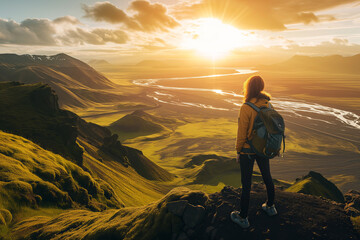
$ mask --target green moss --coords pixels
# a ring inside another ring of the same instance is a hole
[[[203,204],[208,200],[208,196],[200,191],[195,191],[185,188],[175,188],[161,199],[146,206],[134,208],[125,208],[118,210],[108,210],[101,213],[79,210],[72,210],[59,215],[54,218],[36,217],[28,219],[18,224],[14,230],[16,238],[27,238],[30,236],[36,239],[50,239],[56,236],[57,238],[80,239],[122,239],[126,240],[135,239],[141,240],[156,239],[162,239],[167,240],[172,238],[172,232],[179,232],[182,227],[182,222],[180,218],[172,214],[167,210],[166,203],[172,201],[182,200],[183,199],[194,205]]]
[[[336,185],[329,181],[320,174],[312,171],[307,175],[305,176],[301,179],[288,188],[287,187],[286,191],[291,192],[295,192],[313,195],[315,196],[319,196],[339,202],[344,202],[344,198],[342,193],[341,192],[336,186]]]
[[[25,206],[34,209],[41,207],[58,207],[62,208],[79,207],[86,207],[92,210],[98,211],[103,210],[107,207],[121,207],[122,205],[109,185],[103,188],[104,184],[100,184],[81,168],[72,162],[65,159],[61,156],[45,150],[30,141],[18,136],[0,131],[0,208],[5,209],[0,211],[2,218],[0,221],[8,223],[9,215],[4,214],[8,211],[13,215],[15,215],[14,219],[18,219]]]
[[[81,165],[82,161],[82,149],[76,143],[76,127],[77,116],[67,111],[59,109],[57,101],[57,96],[49,86],[42,84],[21,84],[12,82],[10,83],[0,83],[0,130],[13,133],[22,136],[39,144],[44,148],[59,154]],[[3,147],[2,152],[9,157],[12,153]]]
[[[351,217],[351,220],[356,231],[360,234],[360,216],[356,217]]]

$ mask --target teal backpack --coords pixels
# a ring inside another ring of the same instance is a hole
[[[285,150],[285,137],[284,133],[285,129],[285,125],[284,121],[282,117],[277,111],[273,109],[269,102],[269,107],[258,107],[254,104],[250,102],[246,102],[246,104],[253,108],[257,113],[254,122],[251,137],[247,141],[253,151],[259,156],[271,159],[275,157],[280,155],[281,145],[283,142],[283,153]]]

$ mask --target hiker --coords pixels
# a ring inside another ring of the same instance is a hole
[[[260,170],[264,182],[267,190],[267,201],[262,205],[262,209],[270,216],[276,215],[277,211],[274,204],[275,191],[270,171],[269,158],[274,157],[260,156],[264,154],[260,154],[255,153],[254,148],[248,140],[253,137],[254,131],[253,126],[260,109],[265,109],[272,108],[270,102],[270,95],[264,91],[264,80],[259,76],[252,76],[245,81],[243,90],[244,92],[244,103],[241,107],[238,122],[238,128],[236,144],[237,157],[236,158],[237,163],[240,163],[241,173],[242,192],[241,195],[241,206],[240,211],[233,211],[230,216],[232,220],[243,228],[248,228],[250,225],[247,217],[248,213],[252,177],[254,161],[256,161]],[[280,139],[280,147],[281,145],[282,138]]]

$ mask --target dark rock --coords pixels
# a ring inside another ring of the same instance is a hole
[[[188,236],[185,234],[187,233],[181,232],[178,237],[177,240],[189,240]]]
[[[345,201],[345,208],[349,208],[350,207],[355,208],[355,209],[360,211],[360,192],[358,191],[352,190],[348,192],[344,195]]]
[[[173,233],[177,233],[181,232],[182,229],[184,225],[183,221],[177,216],[172,216],[171,221],[172,231]]]
[[[231,204],[225,203],[224,202],[219,206],[217,207],[216,212],[214,216],[216,216],[214,222],[223,222],[228,220],[231,212],[234,210],[234,206],[230,205]]]
[[[360,216],[360,211],[350,206],[346,206],[344,210],[345,210],[346,214],[352,217],[356,217]]]
[[[183,216],[183,220],[186,225],[192,228],[199,224],[202,221],[205,214],[205,210],[203,206],[197,205],[199,206],[194,206],[190,204],[188,204],[186,208]]]
[[[182,216],[187,205],[188,205],[188,201],[186,200],[181,200],[177,201],[169,202],[166,204],[166,206],[169,211],[170,212],[178,216]]]
[[[195,230],[194,230],[190,228],[190,230],[189,228],[186,232],[187,236],[191,237],[190,238],[194,236],[195,232]]]
[[[217,236],[218,230],[219,229],[214,229],[211,233],[210,239],[213,240],[215,240]]]
[[[215,228],[212,226],[208,226],[210,227],[207,227],[205,231],[206,233],[206,234],[210,235],[211,233]]]
[[[200,205],[204,206],[208,200],[209,199],[206,193],[199,191],[192,191],[180,197],[180,200],[188,200],[189,203],[193,205]]]

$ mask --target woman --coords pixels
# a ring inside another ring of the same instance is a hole
[[[238,121],[238,128],[236,146],[237,156],[236,161],[240,163],[241,173],[242,192],[241,197],[241,207],[240,211],[233,211],[231,214],[231,219],[243,228],[246,228],[250,226],[247,215],[248,213],[251,185],[251,181],[253,169],[255,159],[257,163],[267,190],[267,201],[262,205],[262,209],[270,216],[276,215],[277,213],[274,203],[274,195],[275,197],[274,187],[270,171],[269,159],[258,156],[252,151],[250,145],[246,142],[251,136],[253,125],[257,112],[250,106],[246,104],[243,104],[240,110]],[[270,100],[270,95],[264,91],[264,80],[259,76],[252,76],[244,82],[244,102],[250,102],[259,107],[271,107]]]

